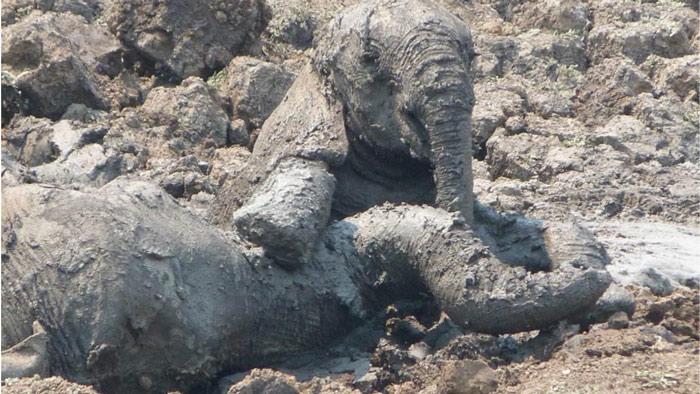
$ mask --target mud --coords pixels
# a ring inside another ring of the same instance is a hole
[[[696,2],[569,1],[409,0],[362,2],[355,0],[223,1],[201,9],[188,0],[163,3],[79,0],[39,1],[3,0],[2,96],[3,276],[3,391],[196,392],[447,392],[696,392],[698,324],[697,210],[700,205],[698,53],[698,10]],[[464,199],[446,192],[474,183],[474,221],[471,226]],[[254,221],[272,224],[271,231],[255,231]],[[296,174],[293,182],[272,182],[287,172]],[[442,151],[428,140],[447,135]],[[50,378],[9,379],[34,373]],[[280,184],[291,198],[274,196]],[[286,167],[288,156],[306,164]],[[424,204],[462,212],[464,218]],[[421,51],[426,42],[437,51]],[[409,2],[408,11],[394,7]]]

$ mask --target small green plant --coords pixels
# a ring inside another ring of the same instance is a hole
[[[221,70],[212,75],[207,81],[207,83],[211,86],[216,88],[220,88],[224,81],[227,77],[227,72],[226,68],[225,68]]]

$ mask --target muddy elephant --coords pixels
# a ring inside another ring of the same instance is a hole
[[[95,190],[79,191],[47,185],[29,184],[7,187],[2,192],[2,317],[3,377],[31,375],[48,371],[79,382],[94,384],[103,392],[164,392],[172,388],[195,393],[220,373],[268,365],[281,357],[324,345],[395,300],[422,293],[431,294],[442,309],[463,329],[495,334],[541,329],[590,309],[610,284],[603,251],[590,235],[577,225],[516,220],[483,220],[481,226],[468,226],[460,216],[429,206],[383,205],[333,224],[324,231],[305,265],[291,272],[281,268],[229,232],[222,231],[181,206],[163,190],[146,182],[119,179]]]
[[[17,376],[46,370],[80,382],[97,384],[104,392],[162,392],[173,388],[196,393],[217,374],[269,364],[277,358],[325,344],[394,299],[422,293],[431,295],[452,320],[465,330],[499,334],[546,328],[557,321],[587,313],[610,285],[605,253],[591,235],[576,224],[539,222],[502,216],[481,207],[473,211],[469,162],[469,122],[472,100],[468,69],[471,44],[467,29],[447,12],[419,0],[367,1],[341,14],[332,24],[313,61],[292,87],[282,103],[265,123],[248,165],[223,191],[212,216],[224,222],[234,219],[237,231],[225,231],[186,210],[162,190],[145,182],[119,178],[98,189],[82,191],[36,184],[5,187],[2,194],[2,301],[3,371]],[[265,247],[266,254],[250,244],[249,239]]]
[[[440,7],[423,0],[372,0],[347,9],[332,21],[317,46],[311,63],[297,79],[281,104],[263,125],[246,169],[229,181],[218,197],[211,214],[211,219],[226,226],[231,222],[249,239],[265,247],[269,254],[285,267],[303,261],[330,218],[343,218],[384,202],[426,203],[463,215],[470,224],[473,220],[471,161],[471,113],[474,100],[469,70],[473,54],[470,32],[463,22]]]

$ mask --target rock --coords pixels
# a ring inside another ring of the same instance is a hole
[[[534,113],[546,120],[554,117],[557,120],[562,117],[573,117],[575,113],[573,100],[564,93],[559,91],[544,91],[540,90],[535,93],[529,94],[529,103]]]
[[[250,128],[259,128],[277,106],[281,102],[294,80],[294,75],[278,65],[248,57],[235,57],[224,70],[209,79],[209,83],[216,87],[222,95],[230,99],[232,106],[232,118],[237,119],[242,119],[246,121]]]
[[[700,288],[700,278],[688,278],[684,279],[682,284],[687,287],[692,289],[699,290]]]
[[[58,119],[72,103],[80,103],[92,108],[105,109],[131,104],[129,97],[120,96],[122,82],[118,79],[111,79],[120,73],[122,48],[117,40],[98,25],[89,25],[81,17],[71,14],[57,14],[49,12],[43,15],[33,14],[6,29],[2,47],[3,69],[17,76],[14,83],[28,103],[28,112],[33,115]]]
[[[215,195],[205,191],[201,191],[190,196],[185,205],[189,208],[196,214],[202,217],[206,217],[206,213],[211,205],[215,197]]]
[[[374,391],[380,383],[381,369],[376,367],[372,367],[369,371],[359,378],[353,381],[353,386],[357,388],[362,392],[365,393]]]
[[[51,11],[58,13],[69,13],[81,16],[89,22],[93,22],[96,17],[100,14],[102,7],[103,0],[42,0],[38,1],[32,0],[7,0],[2,2],[2,23],[3,27],[16,23],[23,18],[35,10],[44,11],[42,12]]]
[[[404,365],[411,365],[415,363],[415,361],[407,352],[385,338],[381,338],[370,359],[371,366],[382,368],[381,369],[391,374],[397,373]]]
[[[311,47],[315,32],[319,24],[317,16],[313,15],[313,7],[304,7],[299,4],[293,4],[276,9],[266,28],[265,33],[272,40],[279,42],[288,44],[295,48],[304,49]]]
[[[210,178],[212,182],[216,187],[221,186],[228,177],[238,172],[245,164],[250,154],[248,150],[239,146],[232,146],[216,149],[215,149],[210,158],[210,164],[211,168],[209,172]]]
[[[280,62],[297,57],[302,50],[306,50],[312,46],[314,38],[318,37],[326,24],[345,8],[358,3],[358,0],[328,0],[321,2],[310,0],[266,0],[265,4],[269,13],[269,19],[261,36],[261,52],[265,54],[265,58]]]
[[[176,172],[167,175],[160,181],[159,185],[165,189],[169,194],[176,198],[189,198],[193,195],[201,192],[212,193],[211,187],[205,178],[196,172]]]
[[[671,282],[669,278],[654,268],[650,267],[642,271],[642,285],[650,289],[653,294],[659,296],[665,296],[670,294],[674,291],[674,286]]]
[[[697,340],[699,336],[697,328],[690,323],[671,317],[665,319],[660,324],[677,336],[685,336],[693,338]]]
[[[652,54],[667,58],[674,58],[692,54],[694,52],[691,37],[691,33],[683,23],[675,20],[653,18],[641,19],[626,23],[604,24],[596,24],[590,32],[588,38],[588,54],[593,64],[599,63],[605,59],[622,54],[636,64],[642,63],[646,58]]]
[[[95,123],[106,120],[108,113],[105,111],[96,110],[86,106],[83,104],[78,104],[74,103],[69,106],[61,118],[63,120],[69,120],[76,121],[82,123]]]
[[[131,157],[135,167],[148,166],[153,169],[169,166],[171,160],[193,154],[208,160],[214,149],[226,146],[229,132],[230,122],[216,90],[197,77],[192,77],[175,87],[160,87],[152,89],[142,107],[125,109],[117,116],[107,122],[109,130],[104,139],[104,145]]]
[[[56,159],[58,154],[55,148],[51,145],[50,140],[53,134],[52,123],[47,119],[30,117],[16,118],[3,130],[2,137],[3,147],[22,164],[26,166],[31,167],[50,162]]]
[[[297,383],[294,378],[279,372],[268,369],[254,369],[239,382],[235,384],[229,389],[227,394],[297,394],[301,392],[296,387]]]
[[[516,37],[519,41],[517,55],[513,60],[511,67],[512,71],[518,74],[526,76],[537,76],[546,79],[552,68],[552,63],[556,63],[556,67],[570,67],[583,72],[588,64],[583,41],[581,37],[552,34],[531,30]]]
[[[228,118],[221,106],[221,102],[215,90],[210,87],[201,79],[195,77],[184,80],[180,86],[173,88],[155,88],[150,92],[141,109],[141,113],[158,125],[175,125],[168,139],[182,139],[185,149],[200,144],[210,144],[214,147],[221,147],[226,145],[227,140]]]
[[[684,160],[689,152],[681,148],[686,144],[682,143],[683,135],[676,135],[670,129],[663,133],[657,133],[652,130],[640,120],[632,116],[619,115],[612,118],[605,126],[597,128],[592,135],[588,136],[589,142],[595,144],[605,144],[628,156],[628,163],[636,165],[655,160],[662,166],[669,166]]]
[[[99,186],[113,179],[122,173],[122,155],[118,151],[101,145],[108,128],[103,125],[86,126],[66,120],[53,123],[45,119],[38,119],[31,116],[14,120],[4,138],[3,142],[9,153],[19,158],[19,162],[27,166],[38,181],[61,185],[75,183],[95,185]]]
[[[482,33],[497,34],[502,34],[510,32],[512,27],[508,22],[504,20],[495,7],[485,2],[465,2],[458,0],[436,0],[437,3],[462,20],[470,27],[475,34]]]
[[[70,152],[65,158],[37,166],[32,169],[36,176],[38,181],[45,183],[60,185],[69,185],[74,183],[86,185],[101,186],[114,179],[122,173],[122,156],[116,151],[98,144],[89,144]]]
[[[60,159],[64,159],[69,156],[72,152],[88,144],[101,144],[103,138],[108,131],[108,128],[102,125],[83,127],[73,124],[67,120],[62,120],[52,125],[52,134],[50,138],[51,145],[57,152]]]
[[[486,79],[486,77],[502,77],[509,69],[513,59],[517,55],[518,43],[514,38],[487,34],[479,34],[474,37],[474,43],[475,51],[480,55],[473,60],[472,69],[474,74],[475,80]]]
[[[27,110],[27,104],[20,91],[15,84],[15,78],[9,73],[2,69],[1,97],[2,95],[2,126],[3,128],[8,125],[10,121],[15,115],[25,113]]]
[[[171,77],[177,80],[193,76],[207,77],[215,70],[224,66],[250,41],[250,37],[255,35],[261,25],[262,13],[262,2],[258,0],[224,0],[205,5],[193,0],[179,0],[164,2],[153,2],[149,0],[119,0],[111,2],[105,13],[106,22],[112,32],[128,47],[135,50],[145,63],[155,63],[156,72],[165,77]]]
[[[700,318],[697,313],[698,307],[697,292],[683,288],[679,288],[675,292],[668,296],[656,296],[650,295],[648,290],[645,290],[646,297],[642,299],[644,303],[645,310],[642,310],[645,319],[671,335],[677,336],[678,341],[688,340],[681,337],[688,337],[698,340],[698,329],[700,326]]]
[[[445,369],[444,373],[437,384],[438,392],[443,393],[466,394],[484,394],[494,392],[498,386],[498,380],[496,374],[485,362],[476,360],[464,360],[450,363]]]
[[[141,176],[148,178],[156,182],[169,194],[176,198],[190,199],[193,195],[201,193],[207,194],[211,194],[215,192],[215,188],[212,186],[208,177],[208,164],[200,162],[195,155],[189,155],[179,159],[164,167],[155,169],[149,172],[141,173]],[[205,199],[207,197],[199,196]]]
[[[697,102],[700,95],[698,91],[700,84],[700,55],[696,54],[679,58],[666,60],[663,69],[657,71],[656,79],[657,89],[660,89],[668,94],[676,94],[680,99],[685,101],[692,100]]]
[[[700,156],[700,145],[695,143],[698,135],[698,125],[700,125],[700,107],[697,102],[690,101],[682,102],[676,95],[667,95],[656,98],[650,93],[643,93],[636,97],[631,113],[651,129],[657,132],[660,144],[655,146],[657,153],[654,158],[664,166],[676,165],[687,160],[697,164],[696,158]]]
[[[583,323],[589,324],[605,322],[620,312],[624,313],[628,316],[633,316],[636,309],[636,303],[633,295],[623,287],[617,284],[613,283],[606,291],[596,303],[593,308],[582,315],[580,319]]]
[[[679,338],[677,337],[670,331],[661,325],[655,325],[657,326],[645,327],[640,328],[640,332],[645,334],[652,335],[660,338],[669,343],[675,344],[679,342]]]
[[[667,299],[667,300],[658,301],[653,303],[648,306],[648,310],[646,316],[645,314],[645,319],[655,324],[657,324],[663,320],[667,314],[673,310],[675,306],[672,301]]]
[[[541,1],[524,3],[516,3],[513,10],[513,18],[512,23],[523,29],[529,29],[533,28],[544,29],[551,29],[561,33],[574,32],[578,34],[585,34],[591,25],[591,10],[588,4],[572,0],[545,0]]]
[[[620,311],[612,315],[608,320],[608,328],[615,329],[623,329],[629,327],[629,319],[627,313]]]
[[[289,375],[285,373],[269,369],[255,369],[246,372],[228,376],[220,380],[219,385],[219,392],[223,394],[281,394],[314,393],[359,394],[359,392],[351,388],[347,385],[329,378],[323,378],[315,377],[309,380],[299,381],[303,379]]]
[[[555,115],[549,118],[545,118],[536,114],[528,113],[523,120],[524,126],[523,132],[530,134],[547,137],[555,137],[560,140],[563,144],[571,146],[579,144],[582,136],[589,133],[588,128],[578,120],[574,118],[562,117]],[[536,101],[540,101],[540,98],[535,98]],[[537,91],[534,95],[540,95]]]
[[[478,159],[484,143],[485,144],[498,127],[503,127],[507,119],[523,114],[525,109],[524,90],[518,88],[518,86],[513,86],[506,84],[499,84],[491,82],[485,82],[475,85],[475,91],[476,101],[472,115],[472,123],[473,143],[475,155]]]
[[[647,1],[639,3],[631,2],[623,0],[604,0],[592,7],[593,13],[593,18],[596,24],[603,25],[611,25],[622,26],[625,24],[635,22],[679,22],[690,37],[694,36],[698,30],[697,22],[698,20],[697,11],[695,12],[680,2],[657,2]]]
[[[227,138],[228,144],[245,146],[254,145],[255,140],[251,139],[246,122],[240,119],[235,119],[230,123],[228,131]]]
[[[551,82],[555,77],[557,70],[564,68],[580,71],[584,71],[588,64],[582,37],[559,35],[533,30],[514,37],[485,34],[481,34],[474,37],[475,50],[480,56],[475,59],[472,68],[477,81],[485,77],[502,77],[509,74],[519,75],[530,79]]]
[[[408,355],[414,359],[418,361],[425,359],[431,352],[431,348],[426,343],[422,342],[417,342],[408,347]]]
[[[426,329],[414,316],[409,316],[403,319],[395,318],[391,318],[387,320],[385,324],[387,335],[391,336],[393,339],[405,344],[412,344],[421,340],[426,334]]]
[[[4,187],[17,185],[23,183],[31,183],[36,182],[36,176],[22,164],[18,163],[11,153],[3,146],[1,155],[2,163],[2,186]]]
[[[613,117],[606,125],[595,130],[589,138],[589,142],[593,144],[606,144],[616,150],[624,153],[630,156],[630,160],[633,160],[635,155],[629,143],[639,142],[641,137],[648,133],[640,133],[640,130],[645,130],[646,126],[640,121],[632,116],[621,115]]]
[[[525,181],[536,176],[540,181],[547,181],[557,175],[571,171],[582,171],[583,148],[575,147],[564,147],[556,137],[546,137],[528,134],[520,134],[509,136],[497,132],[487,143],[487,152],[486,161],[489,165],[489,175],[492,180],[500,176]]]
[[[60,377],[56,376],[43,379],[37,375],[33,377],[20,379],[8,379],[3,382],[3,392],[10,394],[43,393],[60,393],[83,394],[99,394],[92,387],[70,382]]]
[[[533,139],[539,139],[540,137],[525,134],[521,134],[507,137],[503,131],[490,139],[487,144],[487,150],[486,161],[489,166],[489,179],[494,180],[499,177],[504,177],[522,180],[527,180],[535,175],[535,165],[539,166],[540,158],[546,155],[547,150],[546,145],[533,143]],[[549,141],[555,142],[557,140],[553,139]]]
[[[588,71],[584,82],[579,88],[578,98],[579,102],[577,111],[584,120],[596,124],[602,124],[615,115],[621,115],[625,112],[625,108],[629,108],[634,101],[631,99],[642,93],[651,92],[653,88],[652,82],[640,68],[624,59],[615,58],[603,60]]]

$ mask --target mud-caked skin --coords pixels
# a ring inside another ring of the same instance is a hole
[[[471,115],[473,96],[469,68],[472,51],[471,35],[464,23],[437,5],[421,0],[372,0],[348,9],[332,21],[316,49],[313,61],[297,79],[282,102],[264,124],[246,168],[220,192],[210,215],[214,222],[225,225],[230,223],[234,211],[256,197],[252,197],[279,162],[288,157],[320,162],[337,181],[332,196],[332,210],[335,217],[342,218],[385,202],[433,204],[448,211],[459,212],[471,223],[473,207],[471,165]],[[282,249],[275,244],[261,244],[275,257],[286,259],[272,251]],[[289,210],[299,205],[289,200]],[[289,236],[275,239],[293,239],[295,231]],[[315,205],[324,206],[328,202],[316,201]]]
[[[474,101],[469,69],[473,51],[470,32],[463,22],[435,4],[420,0],[381,0],[365,2],[348,10],[331,22],[327,33],[318,46],[314,59],[316,70],[325,77],[344,106],[346,131],[350,144],[346,168],[340,171],[341,192],[337,199],[337,209],[348,215],[377,203],[366,197],[358,197],[346,192],[342,185],[345,181],[355,187],[367,182],[386,183],[398,178],[411,182],[432,175],[435,205],[448,211],[461,212],[471,223],[473,212],[471,161],[471,114]]]
[[[171,389],[190,390],[223,371],[268,365],[278,358],[323,345],[384,305],[420,291],[432,294],[442,310],[464,329],[495,334],[543,329],[564,318],[575,316],[592,307],[610,284],[610,275],[604,270],[605,257],[591,235],[575,225],[524,221],[498,221],[467,227],[462,217],[435,207],[385,204],[328,226],[302,266],[293,271],[280,269],[252,249],[183,208],[161,188],[144,182],[118,179],[99,189],[83,191],[37,184],[16,185],[3,189],[2,214],[3,228],[2,313],[3,376],[27,376],[48,371],[82,383],[97,384],[101,392],[164,392]],[[379,295],[376,283],[385,283]],[[37,334],[37,323],[46,334]]]

